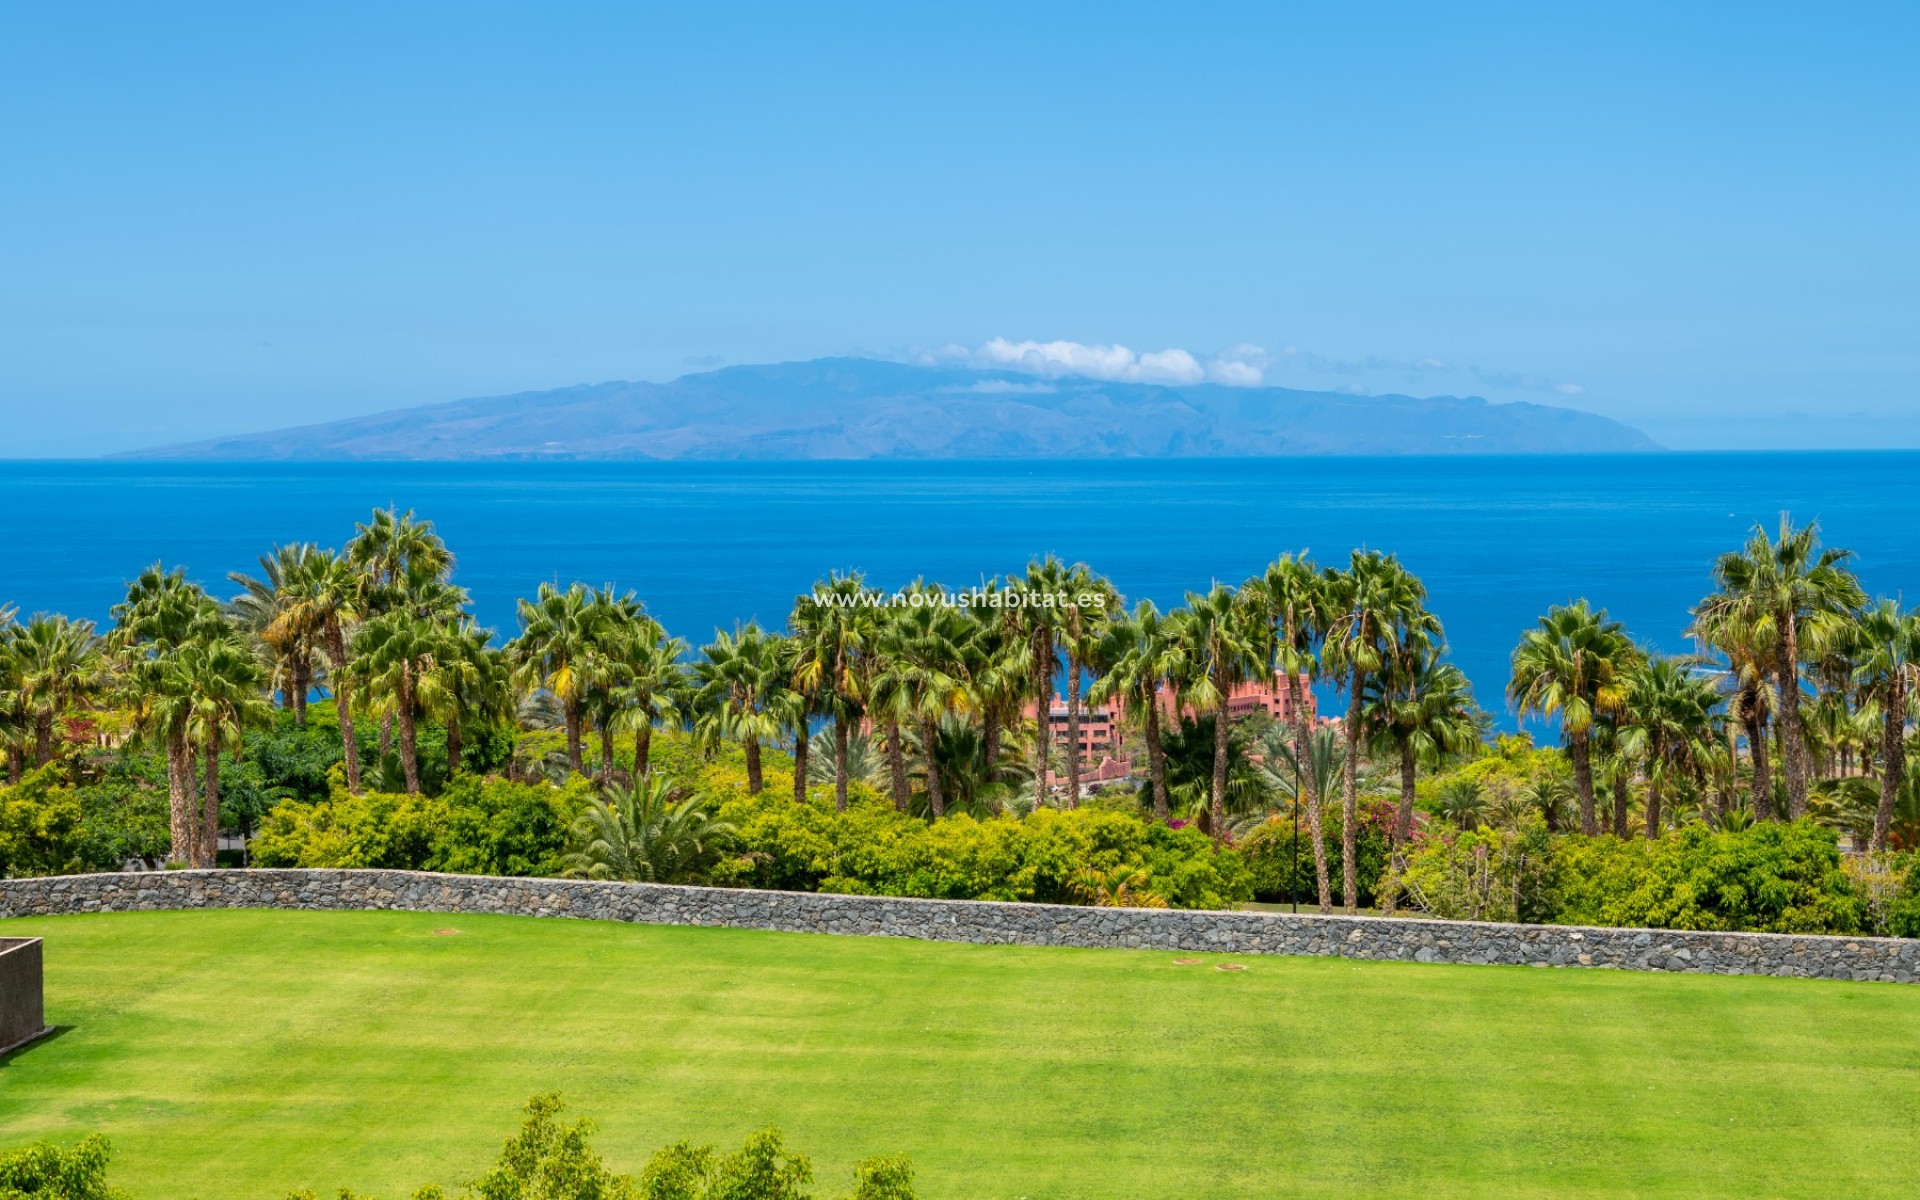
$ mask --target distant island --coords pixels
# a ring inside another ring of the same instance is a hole
[[[853,358],[723,368],[662,383],[613,382],[421,406],[332,422],[160,447],[117,457],[186,460],[787,460],[1251,457],[1271,456],[1630,452],[1662,449],[1641,431],[1599,415],[1531,402],[1493,403],[1479,397],[1367,395],[1211,384],[1172,386]]]

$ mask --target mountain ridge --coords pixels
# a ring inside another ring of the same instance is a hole
[[[1492,403],[1480,397],[1363,396],[1282,388],[1116,382],[1076,376],[1042,377],[1009,370],[921,365],[855,357],[721,368],[664,382],[609,382],[443,402],[327,422],[155,447],[112,457],[185,460],[745,460],[1196,457],[1246,457],[1353,454],[1546,453],[1656,451],[1662,448],[1637,429],[1595,414],[1531,402]]]

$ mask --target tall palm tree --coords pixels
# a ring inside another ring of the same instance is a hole
[[[0,605],[0,742],[4,747],[7,764],[7,780],[10,785],[19,783],[23,777],[26,745],[31,735],[31,720],[26,708],[17,663],[12,654],[12,640],[19,630],[15,619],[18,611],[11,605]]]
[[[1361,748],[1366,744],[1365,693],[1369,678],[1389,668],[1392,656],[1423,640],[1438,640],[1439,624],[1424,608],[1425,586],[1393,556],[1374,551],[1354,550],[1347,571],[1329,569],[1323,574],[1328,596],[1328,618],[1321,659],[1330,671],[1345,673],[1341,684],[1350,695],[1345,731],[1350,750],[1344,770],[1342,807],[1342,867],[1343,903],[1350,913],[1357,910],[1357,833],[1358,763]]]
[[[361,787],[361,768],[351,700],[350,666],[347,651],[351,626],[365,613],[366,579],[347,557],[332,550],[305,547],[290,571],[282,572],[276,592],[277,614],[263,632],[263,637],[304,637],[323,655],[327,666],[325,684],[334,699],[348,789],[357,795]]]
[[[36,765],[46,765],[54,755],[53,738],[56,723],[68,708],[93,693],[102,681],[103,662],[102,645],[92,622],[54,614],[37,614],[10,636],[10,654],[23,706],[32,723]]]
[[[692,668],[692,683],[695,688],[696,732],[709,745],[725,740],[739,740],[745,755],[749,794],[756,795],[763,789],[762,743],[777,738],[781,730],[780,716],[769,706],[780,686],[782,663],[778,637],[751,623],[731,634],[717,630],[714,641],[703,647]]]
[[[1286,678],[1294,764],[1312,763],[1307,688],[1320,671],[1317,649],[1328,621],[1326,579],[1305,553],[1283,554],[1259,577],[1245,585],[1251,601],[1264,618],[1266,643],[1261,657]],[[1319,902],[1322,912],[1331,910],[1330,887],[1321,819],[1323,796],[1316,791],[1317,779],[1309,773],[1295,780],[1295,789],[1305,789],[1314,853]]]
[[[1366,698],[1366,721],[1378,749],[1398,757],[1401,793],[1391,840],[1392,869],[1396,880],[1406,867],[1406,847],[1411,838],[1418,760],[1434,761],[1466,751],[1478,741],[1477,710],[1467,678],[1457,666],[1441,661],[1441,648],[1419,633],[1395,652],[1385,670],[1373,676]],[[1390,914],[1393,907],[1393,892],[1388,889],[1383,907]]]
[[[191,741],[192,691],[189,675],[179,668],[179,658],[187,646],[228,636],[229,626],[217,603],[179,567],[169,571],[156,562],[130,582],[125,600],[111,610],[115,625],[107,640],[120,664],[125,697],[141,737],[164,751],[169,794],[171,862],[191,862],[198,823]]]
[[[1196,712],[1214,714],[1214,741],[1208,811],[1210,832],[1217,843],[1225,839],[1228,762],[1232,720],[1229,706],[1232,690],[1256,668],[1257,622],[1238,591],[1217,583],[1207,594],[1189,593],[1177,626],[1181,643],[1180,660],[1186,667],[1179,695]]]
[[[1019,621],[1009,619],[1007,608],[988,605],[965,610],[974,627],[967,644],[969,658],[967,670],[981,734],[981,762],[1000,765],[1007,734],[1020,732],[1032,677],[1029,641],[1022,635]],[[1001,580],[989,580],[984,590],[990,593],[1004,590]],[[1023,768],[1018,774],[1025,781],[1028,772]]]
[[[350,564],[365,574],[369,589],[369,607],[376,612],[405,602],[405,592],[425,581],[447,579],[454,567],[453,556],[430,522],[417,519],[412,509],[400,514],[390,508],[373,512],[369,522],[356,524],[356,535],[347,543],[346,556]]]
[[[1796,528],[1783,512],[1777,537],[1770,537],[1763,526],[1756,525],[1744,549],[1720,556],[1713,570],[1719,593],[1705,604],[1709,621],[1721,608],[1750,608],[1771,621],[1774,656],[1772,672],[1778,699],[1778,718],[1790,820],[1805,815],[1810,779],[1806,740],[1801,717],[1800,665],[1803,640],[1812,626],[1846,616],[1866,599],[1857,579],[1845,565],[1852,555],[1846,550],[1820,548],[1817,522]]]
[[[796,651],[792,678],[796,690],[819,697],[819,705],[833,721],[833,752],[836,808],[844,813],[848,800],[848,750],[865,712],[865,660],[872,654],[879,627],[876,608],[877,591],[868,587],[860,574],[834,574],[810,593],[796,597],[788,625]]]
[[[1899,789],[1906,775],[1906,724],[1915,684],[1920,684],[1920,613],[1903,610],[1897,601],[1882,599],[1865,611],[1860,622],[1862,653],[1855,675],[1864,696],[1879,703],[1882,713],[1883,728],[1879,760],[1880,792],[1869,847],[1877,852],[1886,850]]]
[[[240,571],[230,572],[228,578],[243,589],[226,606],[231,623],[256,641],[270,665],[269,686],[282,697],[282,705],[293,712],[296,725],[304,726],[308,699],[313,685],[316,657],[323,647],[324,629],[302,595],[305,581],[328,552],[308,542],[276,546],[270,554],[259,557],[261,573],[257,578]]]
[[[684,640],[670,636],[655,622],[636,627],[620,649],[624,682],[619,698],[621,708],[615,724],[633,734],[636,780],[649,775],[652,733],[656,726],[676,721],[690,709],[687,681],[682,661],[689,648]]]
[[[883,670],[872,680],[870,705],[895,728],[905,726],[917,729],[923,758],[932,754],[938,743],[938,724],[945,715],[970,711],[972,704],[966,670],[966,644],[973,631],[972,623],[956,609],[940,602],[940,588],[916,582],[908,592],[926,597],[926,603],[891,607],[879,636]],[[930,810],[935,819],[945,815],[945,799],[939,771],[930,765],[923,771]]]
[[[219,764],[222,751],[238,753],[244,730],[271,722],[272,708],[265,694],[267,674],[246,643],[236,635],[194,641],[181,648],[171,665],[186,701],[188,742],[199,746],[202,760],[201,803],[198,819],[190,836],[190,857],[194,867],[209,868],[215,866],[219,818]]]
[[[1186,649],[1177,621],[1161,614],[1151,601],[1143,600],[1131,611],[1109,622],[1105,636],[1093,657],[1102,672],[1089,693],[1089,702],[1097,705],[1116,701],[1139,722],[1148,758],[1150,792],[1156,820],[1164,824],[1170,820],[1170,802],[1160,703],[1162,690],[1187,673],[1184,657]]]
[[[587,699],[608,675],[606,612],[593,591],[578,582],[563,590],[549,583],[541,583],[533,600],[520,599],[518,607],[522,632],[507,648],[520,683],[530,689],[543,689],[559,700],[564,716],[569,764],[573,772],[584,775],[583,730]]]
[[[1663,800],[1674,783],[1699,776],[1702,762],[1717,741],[1711,718],[1721,698],[1712,681],[1700,672],[1692,658],[1648,656],[1630,670],[1625,704],[1634,722],[1625,732],[1624,746],[1642,762],[1647,788],[1643,819],[1645,836],[1657,840],[1664,828]]]
[[[1775,662],[1775,626],[1770,612],[1760,612],[1751,596],[1709,597],[1695,608],[1691,635],[1704,650],[1716,652],[1726,660],[1721,672],[1732,718],[1746,734],[1750,760],[1751,807],[1755,821],[1773,818],[1773,786],[1769,747],[1769,727],[1777,696],[1772,681]]]
[[[458,662],[466,648],[458,632],[449,626],[402,610],[386,611],[364,623],[356,633],[351,652],[355,682],[397,720],[400,737],[400,755],[407,792],[417,794],[421,791],[417,743],[417,724],[432,689],[441,686],[440,672],[445,664]]]
[[[1533,630],[1526,631],[1513,653],[1509,697],[1523,719],[1530,716],[1558,717],[1567,754],[1572,765],[1579,802],[1582,833],[1591,836],[1598,832],[1590,743],[1595,717],[1617,710],[1625,701],[1625,673],[1635,651],[1620,622],[1609,620],[1605,609],[1594,611],[1584,598],[1571,604],[1552,606]]]

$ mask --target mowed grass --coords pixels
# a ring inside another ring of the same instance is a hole
[[[49,1017],[61,1035],[0,1061],[0,1147],[100,1130],[114,1140],[117,1180],[140,1200],[273,1198],[299,1186],[367,1190],[393,1199],[426,1181],[457,1182],[489,1162],[529,1093],[555,1089],[599,1124],[598,1142],[615,1166],[636,1170],[653,1147],[682,1137],[728,1144],[771,1122],[814,1159],[826,1197],[840,1194],[855,1159],[884,1151],[911,1154],[926,1198],[1061,1197],[1912,1194],[1920,1148],[1920,989],[1892,985],[1210,956],[1179,966],[1176,953],[993,947],[518,918],[386,913],[198,912],[0,921],[0,934],[46,937]]]

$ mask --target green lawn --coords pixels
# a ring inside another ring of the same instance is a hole
[[[454,1181],[488,1161],[529,1092],[556,1088],[601,1125],[600,1143],[616,1166],[635,1169],[653,1146],[682,1137],[733,1143],[760,1123],[779,1123],[837,1196],[856,1157],[909,1152],[928,1198],[1350,1195],[1911,1195],[1920,1148],[1920,989],[1889,985],[1257,958],[1235,973],[1160,952],[1004,948],[501,917],[212,912],[0,920],[0,934],[46,936],[49,1016],[64,1032],[0,1063],[0,1146],[100,1130],[114,1139],[118,1180],[141,1200],[274,1198],[297,1186],[368,1188],[391,1199],[427,1180]]]

